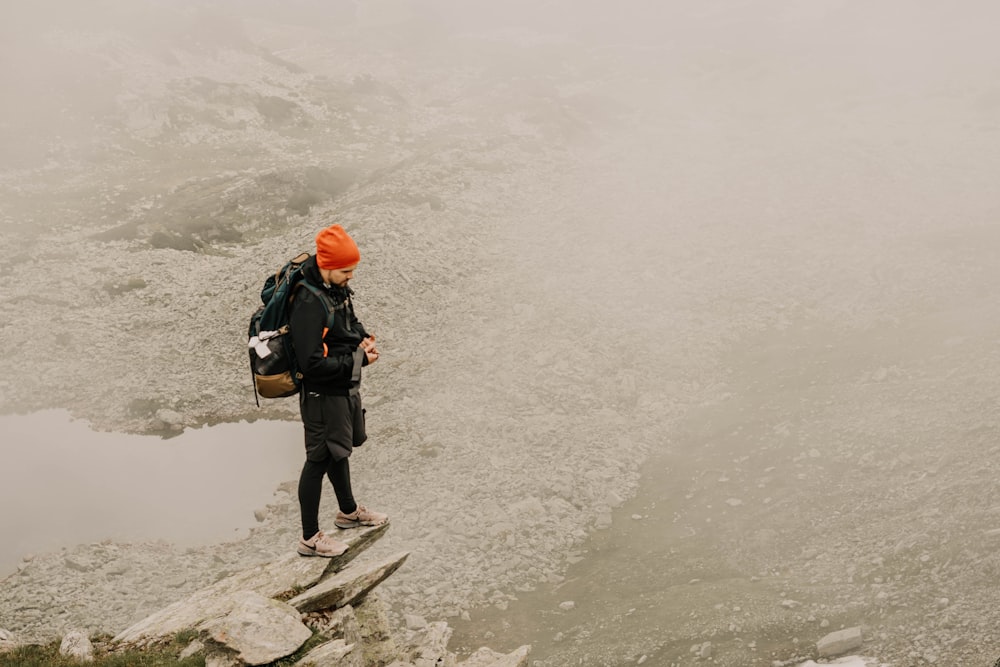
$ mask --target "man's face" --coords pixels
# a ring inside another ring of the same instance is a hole
[[[347,285],[349,281],[353,278],[353,273],[357,266],[356,264],[351,266],[337,269],[328,269],[323,271],[323,277],[327,283],[343,287]]]

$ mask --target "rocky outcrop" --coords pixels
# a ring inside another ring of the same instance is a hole
[[[354,560],[387,531],[389,524],[351,531],[346,553],[333,559],[303,558],[295,554],[233,574],[155,613],[119,633],[112,641],[112,650],[135,649],[165,645],[183,632],[197,635],[180,655],[204,655],[206,665],[233,667],[241,665],[264,665],[302,652],[295,664],[303,667],[332,664],[361,667],[525,667],[527,663],[528,645],[506,655],[483,648],[461,664],[446,647],[452,631],[445,622],[417,624],[419,628],[409,630],[404,641],[398,642],[391,634],[386,607],[372,591],[407,561],[406,551],[371,561]]]

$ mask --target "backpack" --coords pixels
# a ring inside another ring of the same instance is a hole
[[[257,406],[260,406],[259,397],[278,398],[295,395],[299,392],[302,376],[297,367],[295,354],[291,340],[289,322],[290,304],[298,287],[304,287],[317,296],[327,312],[327,327],[332,327],[333,312],[330,308],[325,294],[302,278],[302,264],[311,256],[307,253],[302,253],[287,262],[274,273],[266,278],[260,294],[262,305],[251,315],[248,331],[248,343],[249,361]]]

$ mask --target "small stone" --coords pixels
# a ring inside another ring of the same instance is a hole
[[[564,611],[570,611],[574,609],[576,605],[574,601],[565,601],[559,604],[559,608]]]
[[[825,636],[817,642],[817,651],[820,657],[830,657],[839,655],[858,648],[863,644],[861,626],[856,626],[831,633]]]
[[[184,417],[175,411],[168,409],[161,409],[156,412],[156,418],[167,425],[175,428],[180,427],[183,423]]]
[[[743,500],[736,498],[730,498],[726,500],[726,503],[732,507],[735,507],[743,505]]]
[[[643,516],[639,514],[632,514],[631,517],[631,519],[635,520],[639,520],[643,519]]]
[[[64,560],[64,564],[70,569],[81,572],[88,572],[95,569],[95,563],[86,557],[75,555],[69,555]]]
[[[126,561],[120,560],[115,560],[105,566],[104,571],[108,576],[120,576],[125,574],[130,570],[130,566]]]
[[[404,621],[408,630],[420,630],[427,627],[427,622],[425,618],[419,615],[413,614],[406,614],[404,617]]]
[[[254,510],[254,517],[257,522],[260,523],[264,522],[267,517],[268,513],[267,509],[266,508],[262,509],[258,509]]]

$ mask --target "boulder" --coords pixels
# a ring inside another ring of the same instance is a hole
[[[301,612],[307,612],[341,607],[356,602],[401,566],[408,556],[409,552],[401,552],[366,565],[355,565],[323,580],[311,588],[289,600],[289,604]]]
[[[84,662],[92,662],[94,658],[93,651],[93,646],[86,632],[79,630],[72,630],[65,634],[60,644],[59,650],[59,654],[77,661]]]
[[[302,623],[296,610],[286,603],[268,598],[250,591],[232,594],[233,606],[226,614],[206,621],[197,628],[205,632],[211,641],[232,651],[246,665],[263,665],[295,653],[311,637],[313,633]]]

